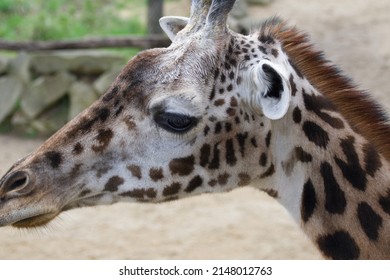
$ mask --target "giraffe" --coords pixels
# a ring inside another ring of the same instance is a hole
[[[75,208],[114,203],[120,201],[152,203],[169,201],[203,193],[224,192],[243,186],[250,185],[269,194],[284,206],[325,257],[331,259],[390,259],[390,239],[388,235],[390,223],[390,128],[386,114],[376,101],[365,92],[360,90],[335,66],[325,59],[323,54],[314,47],[306,34],[275,18],[265,22],[258,31],[246,36],[232,32],[226,25],[226,19],[235,1],[192,0],[190,17],[165,17],[159,22],[173,43],[167,48],[146,50],[131,59],[104,95],[96,102],[62,128],[34,152],[15,163],[0,181],[0,226],[37,227],[47,224],[62,212]]]

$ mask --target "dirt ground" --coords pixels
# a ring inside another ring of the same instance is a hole
[[[317,259],[322,258],[282,207],[266,195],[248,187],[225,194],[206,195],[159,205],[120,204],[69,211],[44,229],[28,231],[5,228],[0,228],[0,259]],[[390,36],[390,1],[386,0],[369,1],[363,0],[330,0],[326,1],[310,0],[275,0],[273,4],[264,8],[251,9],[251,17],[258,19],[278,15],[289,20],[308,32],[319,47],[326,51],[328,58],[340,65],[362,87],[367,89],[390,111]],[[38,140],[23,140],[9,136],[0,136],[0,174],[4,173],[14,161],[31,151],[42,142]],[[174,9],[180,12],[186,9]]]

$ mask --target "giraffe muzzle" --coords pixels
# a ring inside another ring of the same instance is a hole
[[[0,181],[0,226],[4,226],[11,225],[17,227],[37,227],[46,224],[57,216],[61,211],[52,207],[47,207],[42,201],[43,196],[37,190],[35,176],[28,170],[10,170]]]

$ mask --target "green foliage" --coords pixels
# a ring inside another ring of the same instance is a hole
[[[33,1],[27,0],[0,0],[0,16],[2,23],[0,26],[0,38],[12,40],[44,40],[67,39],[78,38],[88,36],[118,35],[139,34],[145,34],[146,28],[142,23],[138,11],[146,6],[146,0],[116,0],[112,1],[98,0],[37,0]]]

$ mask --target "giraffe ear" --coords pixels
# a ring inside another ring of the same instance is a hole
[[[160,25],[163,30],[167,35],[171,41],[173,41],[179,31],[181,31],[188,24],[189,20],[190,19],[186,17],[172,16],[164,16],[166,17],[162,17],[159,21]]]
[[[256,99],[251,102],[255,107],[259,106],[263,114],[268,118],[272,120],[277,120],[282,118],[287,112],[290,104],[291,96],[291,88],[286,76],[280,67],[269,61],[265,61],[256,66],[254,72],[252,72],[252,78],[255,85],[255,93],[253,97]]]

